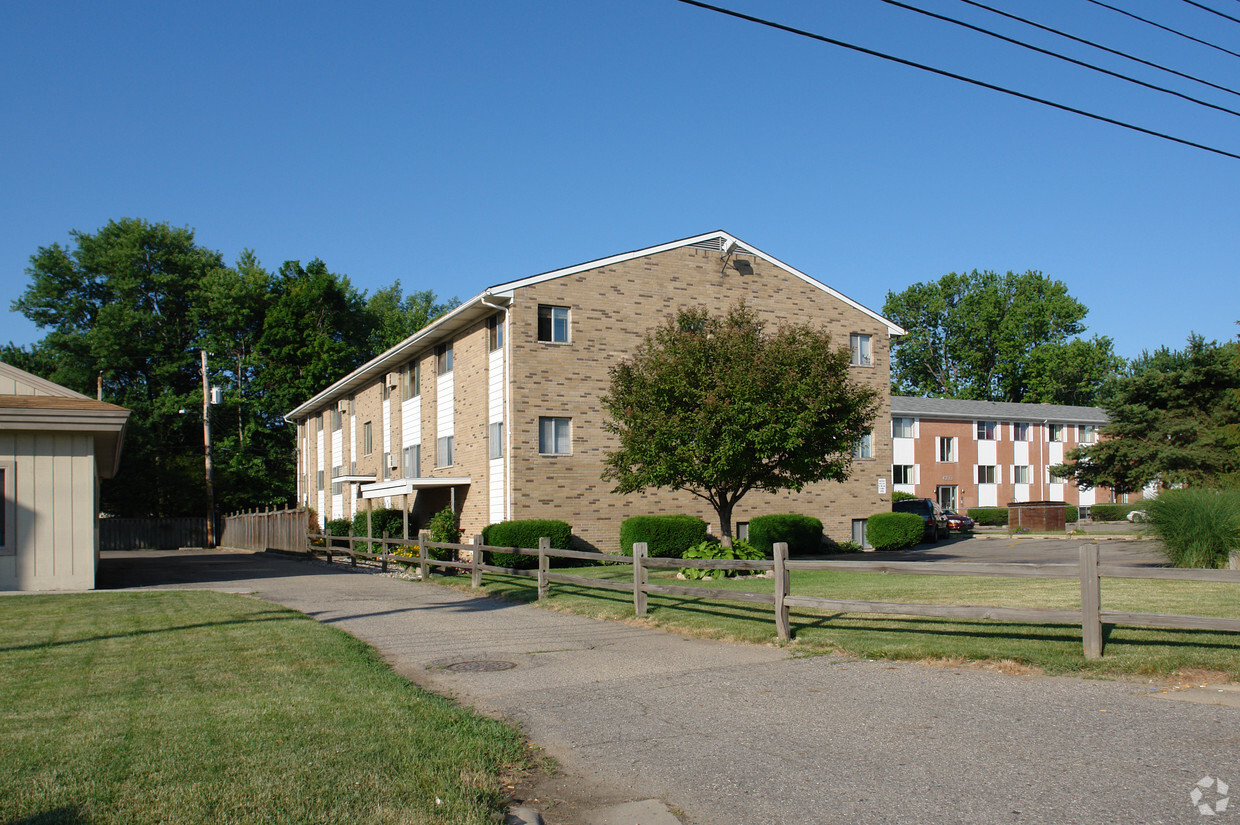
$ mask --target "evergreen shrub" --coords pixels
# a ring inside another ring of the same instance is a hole
[[[691,515],[647,515],[630,517],[622,522],[620,531],[621,551],[624,555],[631,556],[634,542],[647,542],[649,557],[681,558],[685,550],[709,540],[706,521]]]
[[[967,510],[966,515],[974,520],[975,523],[980,526],[1008,526],[1009,518],[1008,508],[994,507],[986,507],[984,508],[971,508]]]
[[[773,545],[777,542],[787,542],[790,556],[814,554],[822,552],[822,541],[823,527],[820,520],[813,517],[796,514],[775,514],[752,518],[749,524],[749,542],[769,558],[773,556]]]
[[[884,512],[870,516],[866,524],[866,536],[868,543],[877,550],[900,550],[916,546],[925,535],[925,520],[919,515],[911,513]]]
[[[548,537],[552,548],[572,549],[572,527],[564,521],[531,519],[501,522],[489,525],[483,529],[482,536],[484,545],[492,546],[526,548],[537,550],[540,537]],[[537,567],[538,556],[498,552],[489,552],[487,559],[488,564],[519,569],[532,569]],[[564,566],[569,560],[552,558],[551,563],[555,566]]]

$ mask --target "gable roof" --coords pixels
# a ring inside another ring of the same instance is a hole
[[[993,420],[1104,425],[1110,420],[1104,409],[1097,407],[1044,404],[997,402],[899,396],[893,395],[891,399],[891,412],[893,416],[971,420]]]
[[[494,285],[470,299],[403,341],[372,359],[286,414],[284,419],[291,422],[323,407],[332,399],[357,389],[401,365],[413,354],[451,337],[454,333],[509,305],[516,289],[683,247],[691,247],[758,257],[884,324],[891,335],[902,335],[907,332],[895,323],[819,281],[721,230],[703,234],[610,256]]]

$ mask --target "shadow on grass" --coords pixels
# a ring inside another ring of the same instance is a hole
[[[252,614],[256,618],[248,618],[198,623],[145,630],[137,630],[126,632],[5,647],[0,647],[0,653],[48,649],[109,640],[133,638],[207,628],[275,622],[301,621],[304,617],[300,614],[284,611],[271,610]]]
[[[83,817],[78,807],[62,807],[25,817],[6,821],[3,825],[75,825],[88,822],[90,819]]]

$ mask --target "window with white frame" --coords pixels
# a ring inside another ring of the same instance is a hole
[[[1030,465],[1013,465],[1013,475],[1012,481],[1016,484],[1030,484],[1031,470]]]
[[[562,343],[569,343],[569,308],[562,306],[538,305],[538,340],[543,342]]]
[[[436,348],[437,364],[437,375],[444,375],[453,372],[453,361],[454,357],[452,344],[441,344]]]
[[[851,365],[868,366],[872,365],[871,335],[866,334],[850,333]]]
[[[317,490],[321,493],[324,489],[324,471],[318,470],[316,474],[317,480]]]
[[[977,465],[977,484],[996,484],[996,465]]]
[[[337,465],[332,468],[332,475],[333,479],[331,492],[333,496],[342,495],[343,491],[343,482],[334,480],[343,475],[343,465]]]
[[[402,452],[403,464],[403,477],[408,478],[417,478],[421,477],[420,468],[420,445],[411,445],[405,447]]]
[[[1078,442],[1082,444],[1091,444],[1095,443],[1097,435],[1097,428],[1093,425],[1080,425],[1078,433]]]
[[[1061,424],[1050,424],[1048,430],[1048,440],[1051,442],[1064,442],[1064,437],[1065,425]]]
[[[862,547],[867,546],[866,539],[866,519],[853,519],[851,522],[851,537],[852,542]]]
[[[406,365],[402,371],[401,386],[401,396],[402,400],[409,400],[420,395],[420,364],[416,361]]]
[[[937,460],[942,463],[952,463],[956,461],[956,437],[937,437]]]
[[[914,438],[914,419],[909,417],[893,417],[892,422],[892,436],[898,438]]]
[[[332,432],[342,430],[342,412],[337,408],[330,411],[330,428]]]
[[[996,434],[997,422],[993,421],[976,421],[976,436],[977,440],[984,440],[991,441],[995,440]]]
[[[1051,468],[1048,468],[1049,483],[1054,484],[1062,484],[1067,483],[1068,479],[1055,473]]]
[[[504,324],[501,315],[493,315],[488,320],[488,345],[489,351],[495,351],[501,349],[503,346]]]
[[[570,435],[571,419],[566,417],[539,417],[539,453],[547,455],[562,455],[571,453],[571,439]]]
[[[6,461],[0,463],[0,555],[16,555],[16,547],[15,462]]]
[[[916,483],[915,478],[915,465],[892,465],[892,475],[894,484],[899,484],[912,485]]]
[[[503,457],[503,452],[504,448],[503,443],[504,435],[502,422],[493,422],[488,425],[488,459],[498,459]]]
[[[1029,423],[1025,422],[1013,422],[1012,427],[1013,441],[1020,442],[1029,442]]]
[[[852,457],[859,459],[871,459],[874,457],[873,444],[873,432],[871,431],[862,436],[854,445],[852,451]]]
[[[372,422],[367,421],[363,423],[362,432],[362,455],[370,455],[373,451]]]
[[[451,466],[454,462],[453,450],[454,450],[454,436],[445,436],[437,438],[436,451],[436,467],[442,467]]]

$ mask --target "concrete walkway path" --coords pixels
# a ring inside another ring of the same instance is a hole
[[[398,671],[422,684],[513,720],[565,767],[561,786],[602,807],[651,798],[662,800],[687,825],[799,823],[1159,823],[1240,822],[1240,804],[1206,819],[1196,804],[1219,805],[1218,784],[1210,785],[1195,805],[1189,794],[1208,776],[1240,790],[1240,708],[1218,705],[1154,700],[1155,686],[1138,683],[1005,675],[983,670],[789,655],[780,649],[688,640],[670,634],[470,596],[447,588],[264,555],[183,552],[166,554],[106,554],[100,583],[198,587],[253,593],[342,628],[380,649]],[[551,801],[543,811],[549,825],[591,822],[592,812]]]

